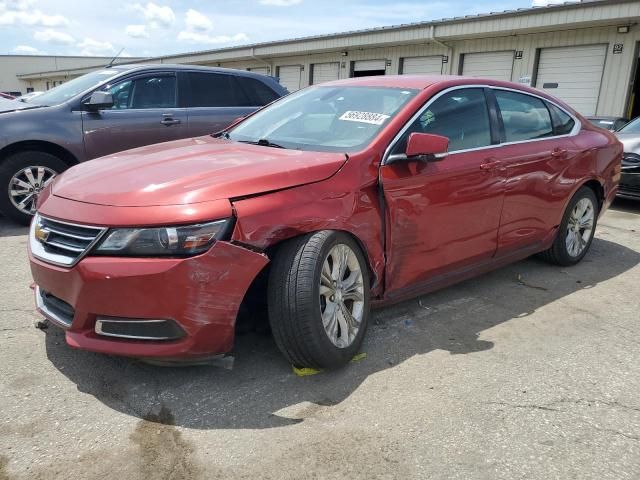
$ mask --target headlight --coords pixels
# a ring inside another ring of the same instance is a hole
[[[149,228],[123,228],[110,230],[94,250],[93,254],[100,255],[131,256],[182,256],[195,255],[208,250],[215,241],[225,235],[231,223],[230,219],[203,224],[184,226]]]

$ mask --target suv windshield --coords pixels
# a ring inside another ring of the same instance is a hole
[[[626,125],[619,130],[618,129],[618,133],[623,133],[636,134],[640,133],[640,117],[637,118]]]
[[[110,68],[92,72],[69,81],[51,89],[35,97],[25,100],[26,103],[32,103],[36,105],[43,105],[48,106],[59,105],[81,93],[86,91],[122,73],[122,69]]]
[[[405,104],[417,94],[419,90],[392,88],[370,87],[320,87],[308,88],[288,96],[257,113],[230,131],[228,137],[235,141],[269,145],[302,150],[351,152],[360,150],[368,144],[374,137],[400,110]]]

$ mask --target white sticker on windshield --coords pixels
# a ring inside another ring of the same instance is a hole
[[[372,112],[350,111],[346,111],[339,119],[344,121],[348,121],[364,123],[376,125],[381,125],[385,120],[389,118],[389,115],[386,115]]]

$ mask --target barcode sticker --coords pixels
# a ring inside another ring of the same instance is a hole
[[[381,125],[385,120],[389,118],[389,115],[387,115],[371,112],[351,111],[347,111],[338,119],[345,121],[357,122],[370,124],[377,125]]]

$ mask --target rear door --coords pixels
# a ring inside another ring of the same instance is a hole
[[[239,117],[245,116],[256,109],[254,103],[244,91],[234,75],[212,72],[195,71],[191,72],[180,72],[180,87],[183,104],[188,110],[188,136],[195,137],[213,133],[223,129]]]
[[[390,149],[389,154],[404,153],[408,136],[414,132],[437,134],[450,138],[449,155],[441,161],[425,163],[416,161],[397,162],[381,167],[380,174],[385,198],[388,208],[386,290],[393,295],[435,280],[453,272],[490,259],[496,251],[498,231],[504,191],[504,179],[498,161],[500,147],[490,118],[495,119],[495,110],[490,111],[483,88],[464,88],[453,90],[426,104]]]
[[[562,173],[579,152],[570,137],[576,125],[574,119],[558,107],[538,97],[510,90],[495,88],[493,92],[495,96],[504,128],[504,137],[500,156],[506,179],[505,194],[500,225],[497,256],[504,255],[523,248],[532,247],[547,239],[552,232],[567,195],[562,186]]]
[[[188,136],[186,110],[178,107],[177,79],[174,72],[157,72],[128,77],[113,85],[106,86],[104,90],[111,91],[115,103],[112,108],[96,112],[82,111],[82,121],[85,151],[89,159],[141,146],[173,140]]]

